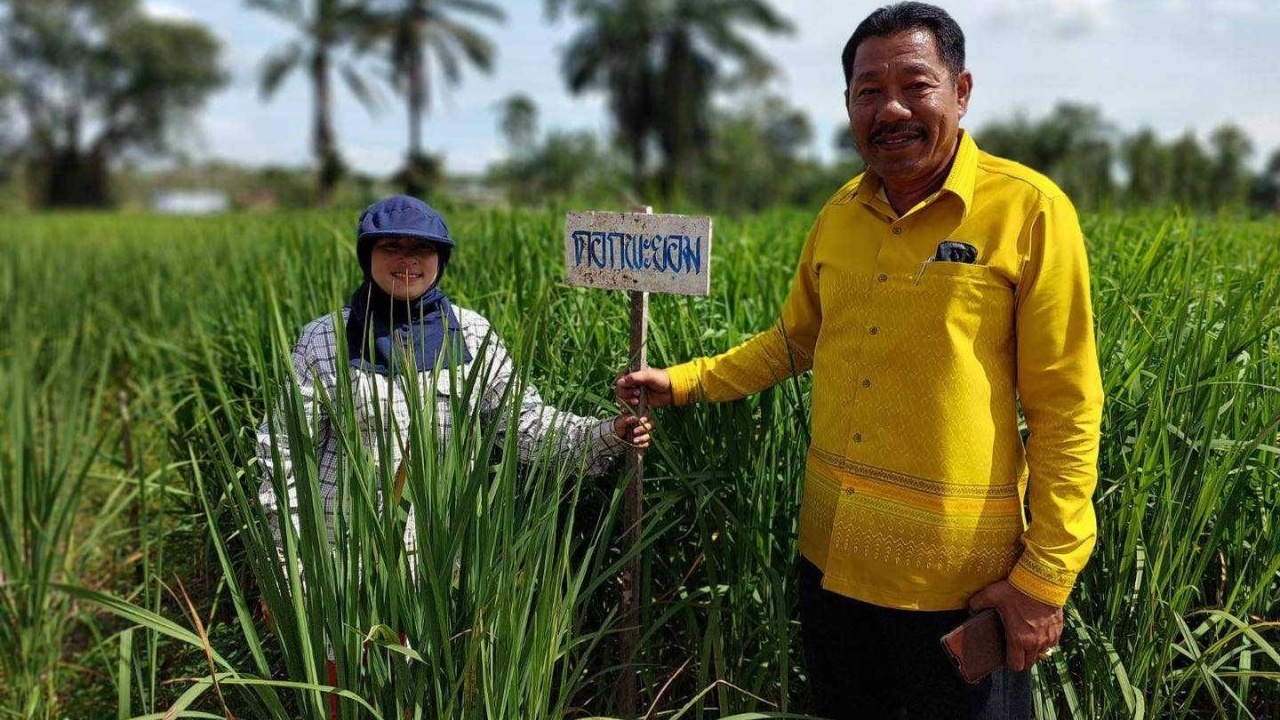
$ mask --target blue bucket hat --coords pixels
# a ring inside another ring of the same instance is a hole
[[[443,267],[455,243],[450,237],[447,226],[442,216],[425,202],[411,196],[399,195],[386,198],[374,203],[364,210],[358,222],[357,247],[359,261],[367,277],[369,273],[372,246],[377,239],[385,237],[407,237],[432,242],[439,246]]]

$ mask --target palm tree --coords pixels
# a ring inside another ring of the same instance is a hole
[[[537,133],[538,115],[537,105],[527,94],[515,93],[500,102],[498,106],[500,117],[500,129],[510,151],[515,155],[531,151]]]
[[[405,172],[407,192],[416,195],[425,189],[419,181],[417,169],[434,164],[423,152],[421,126],[423,116],[430,110],[431,90],[427,52],[437,60],[447,86],[457,86],[465,62],[487,73],[492,69],[495,52],[493,44],[477,30],[454,19],[455,13],[467,13],[499,22],[506,20],[502,8],[483,0],[383,0],[372,4],[365,44],[386,41],[392,84],[405,96],[408,113],[409,139]]]
[[[635,190],[643,197],[650,138],[657,125],[656,69],[650,55],[654,42],[652,0],[573,0],[573,10],[584,22],[584,28],[571,41],[564,55],[563,67],[570,90],[575,93],[600,89],[608,95],[610,111],[614,118],[619,141],[630,159]],[[553,17],[558,15],[568,0],[547,0],[548,11]]]
[[[309,7],[304,7],[303,0],[246,0],[248,7],[266,12],[293,26],[298,36],[264,58],[260,66],[260,92],[265,97],[271,97],[294,69],[305,68],[313,89],[312,151],[317,164],[317,203],[327,205],[332,199],[333,191],[344,170],[333,132],[331,77],[335,62],[335,55],[343,47],[352,44],[369,19],[363,3],[356,0],[311,0]],[[336,68],[355,97],[371,111],[377,104],[377,94],[362,76],[354,60],[339,60]]]
[[[789,32],[793,27],[764,0],[546,0],[548,12],[555,17],[568,5],[584,22],[584,29],[574,37],[565,53],[565,71],[570,90],[602,89],[610,96],[610,106],[622,143],[631,156],[637,189],[642,191],[649,144],[656,140],[663,155],[659,190],[669,200],[679,191],[679,178],[710,143],[710,103],[712,91],[736,79],[756,83],[773,73],[773,65],[746,36],[745,30],[754,29],[770,33]],[[738,71],[734,77],[727,72],[726,60]]]
[[[680,181],[695,160],[704,155],[710,144],[710,104],[712,90],[729,80],[760,83],[774,72],[773,64],[752,44],[743,31],[752,28],[771,33],[791,32],[792,26],[763,0],[669,0],[663,4],[665,11],[656,37],[659,46],[661,89],[666,102],[660,103],[658,134],[664,158],[660,181],[661,194],[669,199],[680,192]],[[726,77],[722,63],[723,58],[736,64],[738,78]]]

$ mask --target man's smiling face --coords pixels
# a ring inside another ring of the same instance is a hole
[[[967,109],[972,80],[967,70],[954,77],[941,58],[933,35],[925,29],[916,29],[886,37],[869,37],[858,46],[847,91],[847,110],[852,134],[863,160],[884,182],[888,190],[917,190],[945,176],[956,148],[959,121]]]

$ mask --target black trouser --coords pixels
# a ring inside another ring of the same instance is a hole
[[[940,637],[969,617],[967,610],[928,612],[884,608],[821,589],[821,570],[802,557],[800,572],[800,614],[807,669],[813,701],[810,713],[835,720],[1025,720],[1033,715],[1029,672],[1016,673],[1005,668],[997,671],[978,684],[970,685],[963,680],[940,644]]]

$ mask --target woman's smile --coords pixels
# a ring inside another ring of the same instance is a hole
[[[390,237],[381,239],[373,246],[370,258],[370,277],[388,295],[401,300],[412,300],[426,293],[435,281],[439,270],[439,251],[435,244],[410,238]]]

